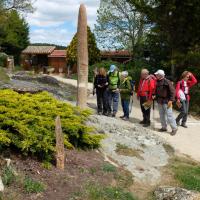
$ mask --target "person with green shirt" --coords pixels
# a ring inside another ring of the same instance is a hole
[[[118,111],[119,95],[120,76],[120,74],[117,67],[115,65],[111,65],[108,74],[108,97],[108,115],[114,117],[116,117],[117,111]]]
[[[121,102],[124,114],[124,115],[119,118],[121,118],[126,121],[129,120],[129,108],[131,92],[132,88],[131,87],[131,82],[132,78],[128,76],[128,72],[127,71],[123,71],[121,74],[121,81],[119,89],[121,97]]]

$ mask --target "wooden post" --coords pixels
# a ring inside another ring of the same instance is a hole
[[[65,157],[64,146],[64,137],[62,131],[60,116],[57,116],[55,121],[55,125],[56,141],[56,167],[61,170],[64,170]]]
[[[77,38],[78,40],[77,52],[78,78],[77,85],[78,83],[77,91],[77,106],[78,106],[83,109],[87,107],[87,96],[88,76],[88,48],[87,29],[87,20],[86,9],[84,5],[82,4],[81,3],[79,11],[78,24]]]

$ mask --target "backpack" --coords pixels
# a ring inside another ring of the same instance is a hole
[[[127,81],[130,81],[131,89],[130,95],[132,96],[134,94],[135,88],[135,81],[133,80],[127,80],[126,82],[127,84]]]

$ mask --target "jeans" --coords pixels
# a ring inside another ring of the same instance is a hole
[[[107,91],[108,95],[108,113],[112,113],[113,111],[113,114],[116,114],[118,110],[119,98],[119,94],[118,92],[114,92],[110,90]]]
[[[124,118],[125,117],[129,118],[129,108],[130,100],[128,99],[121,99],[122,106],[124,114]]]
[[[173,113],[172,108],[166,108],[169,106],[166,104],[158,104],[158,107],[160,116],[161,124],[163,129],[167,129],[167,122],[169,123],[172,129],[172,130],[176,130],[177,128],[176,120],[175,119]]]
[[[96,90],[97,98],[97,102],[98,112],[101,113],[99,112],[107,113],[107,93],[106,89],[98,89]]]
[[[182,106],[181,106],[180,110],[181,112],[176,119],[178,123],[179,122],[181,121],[179,120],[182,120],[182,124],[185,124],[187,121],[188,114],[189,108],[189,101],[187,100],[183,101],[181,101]]]
[[[140,102],[141,110],[143,114],[143,121],[146,123],[150,123],[150,116],[151,108],[150,108],[146,110],[143,106],[143,104],[147,101],[147,97],[145,96],[140,96]]]

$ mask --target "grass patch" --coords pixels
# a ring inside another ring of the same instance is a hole
[[[107,163],[102,166],[102,170],[105,172],[112,172],[113,173],[117,171],[117,168],[113,165],[109,163]]]
[[[44,191],[45,189],[44,185],[43,184],[43,183],[36,181],[29,177],[26,177],[24,180],[24,188],[25,192],[30,193],[39,193]]]
[[[8,186],[12,184],[16,179],[16,176],[13,169],[11,167],[7,167],[7,166],[3,168],[2,173],[2,180],[4,185]]]
[[[72,200],[79,199],[96,200],[136,200],[136,198],[129,192],[128,192],[121,188],[117,187],[105,187],[95,184],[89,184],[86,188],[84,192],[84,194],[80,193],[76,193],[73,198],[69,199]]]
[[[6,73],[4,68],[0,67],[0,81],[5,82],[3,83],[8,83],[10,80],[9,76],[6,74],[8,73]]]
[[[132,157],[136,157],[140,159],[142,159],[144,158],[140,155],[145,152],[141,151],[143,150],[129,148],[129,147],[123,144],[118,143],[116,144],[116,148],[115,152],[120,155],[128,156]]]
[[[174,159],[171,165],[174,175],[174,178],[185,188],[189,190],[194,190],[200,192],[200,165],[197,163],[190,161],[186,159],[181,159],[178,158]]]

